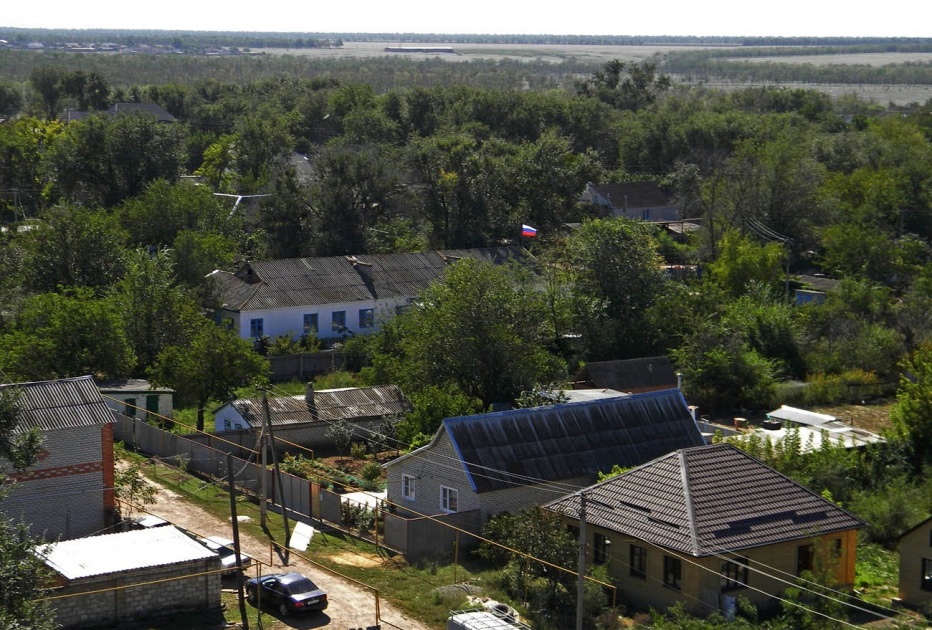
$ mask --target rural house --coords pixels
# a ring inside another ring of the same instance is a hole
[[[899,559],[899,599],[905,604],[920,608],[928,605],[932,600],[932,516],[917,525],[900,536],[898,543]]]
[[[398,387],[394,385],[323,390],[316,390],[308,383],[304,395],[285,397],[273,397],[268,399],[269,415],[276,439],[281,439],[309,448],[329,447],[333,445],[328,433],[333,422],[346,421],[354,425],[357,435],[363,438],[379,428],[386,417],[407,413],[412,410],[410,403]],[[235,400],[219,408],[214,415],[216,432],[243,431],[258,435],[265,422],[262,398]]]
[[[772,598],[794,584],[795,577],[806,571],[828,575],[836,585],[851,585],[854,580],[857,530],[865,525],[859,518],[798,484],[730,444],[680,449],[615,477],[545,505],[578,526],[583,497],[588,562],[606,566],[612,580],[627,601],[638,607],[663,610],[680,601],[695,615],[718,610],[733,612],[737,595],[766,608],[778,603]]]
[[[662,190],[655,181],[641,181],[606,184],[594,184],[589,182],[581,196],[581,200],[594,206],[607,216],[623,217],[648,221],[677,221],[681,219],[678,205],[672,195]]]
[[[596,480],[599,472],[609,472],[613,466],[632,467],[680,448],[703,445],[703,439],[679,390],[666,391],[445,419],[429,444],[383,465],[387,473],[387,497],[399,516],[456,515],[460,525],[476,533],[490,516],[503,512],[515,512],[553,500],[555,483],[563,487],[584,487]],[[389,524],[386,520],[386,541],[391,545]],[[407,543],[398,543],[398,547],[408,549]],[[441,545],[442,536],[432,538]]]
[[[119,625],[133,619],[161,614],[198,610],[219,610],[221,605],[221,561],[217,554],[172,525],[77,539],[50,544],[36,551],[53,573],[53,585],[50,594],[58,626],[65,629]]]
[[[58,537],[65,539],[76,538],[99,532],[113,522],[115,508],[114,485],[113,414],[102,398],[91,375],[73,378],[0,386],[0,390],[17,390],[21,393],[18,403],[19,418],[18,433],[37,427],[42,437],[42,449],[37,464],[21,473],[12,470],[9,475],[16,483],[10,489],[9,495],[0,503],[0,510],[8,516],[28,523],[33,534],[51,539]]]
[[[500,264],[513,260],[527,260],[530,256],[520,247],[493,248],[396,254],[284,259],[248,262],[235,272],[214,271],[209,275],[217,282],[222,304],[221,318],[228,320],[244,339],[287,335],[295,339],[308,334],[324,339],[371,333],[378,329],[381,322],[411,305],[431,283],[442,278],[448,266],[465,257]]]
[[[99,387],[101,395],[108,406],[116,412],[129,417],[149,417],[149,414],[170,418],[173,416],[173,403],[174,389],[155,387],[149,381],[142,379],[122,379],[100,382]]]
[[[669,358],[661,356],[632,359],[592,362],[586,363],[580,370],[575,379],[574,388],[578,389],[591,388],[606,388],[629,393],[636,393],[679,388],[679,379]]]

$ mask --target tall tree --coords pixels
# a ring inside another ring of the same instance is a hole
[[[542,296],[518,270],[464,258],[449,268],[444,279],[428,288],[418,306],[396,319],[397,325],[385,334],[399,337],[392,356],[398,365],[397,374],[412,390],[431,385],[439,386],[454,385],[467,396],[479,398],[485,406],[495,402],[511,402],[522,392],[537,384],[561,380],[565,369],[560,360],[546,350],[546,344],[551,337],[546,328],[548,319],[544,311]]]
[[[664,278],[661,260],[649,224],[623,218],[593,220],[586,222],[567,239],[564,262],[571,271],[571,296],[579,325],[591,357],[604,359],[638,357],[651,350],[650,337],[646,328],[646,316],[648,309],[663,288]]]
[[[0,337],[0,370],[9,375],[14,375],[24,380],[37,380],[69,377],[92,374],[110,378],[128,377],[133,361],[133,354],[125,333],[122,317],[109,300],[95,297],[88,288],[32,296],[26,299],[23,308],[5,334]]]
[[[257,380],[265,381],[268,375],[268,362],[254,351],[251,343],[238,337],[235,332],[206,321],[200,325],[187,344],[168,346],[160,352],[149,372],[149,376],[154,383],[174,388],[185,404],[194,404],[197,409],[197,430],[204,431],[204,411],[209,401],[225,401],[232,397],[235,389]]]
[[[932,456],[932,345],[924,344],[915,350],[903,364],[904,371],[901,377],[896,402],[891,409],[890,417],[898,434],[910,444],[912,449],[914,468],[918,471],[927,464]]]
[[[58,206],[45,213],[43,220],[19,236],[18,243],[23,248],[27,275],[27,286],[34,292],[56,291],[60,287],[89,287],[99,292],[123,276],[126,234],[105,212],[74,206]]]
[[[141,248],[128,258],[126,275],[114,286],[112,297],[125,325],[126,337],[134,351],[136,359],[135,372],[141,375],[151,365],[162,350],[172,345],[180,345],[190,338],[203,318],[194,303],[175,282],[172,257],[168,250],[149,251]]]

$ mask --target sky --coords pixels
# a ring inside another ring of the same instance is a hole
[[[868,3],[864,0],[563,0],[471,0],[456,2],[437,0],[257,0],[161,0],[155,3],[129,3],[124,0],[85,0],[76,3],[57,0],[5,0],[0,16],[0,27],[47,28],[79,28],[326,33],[427,33],[623,35],[932,37],[932,0],[892,0]]]

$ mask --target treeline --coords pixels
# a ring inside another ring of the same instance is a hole
[[[534,60],[473,60],[466,63],[452,63],[438,59],[418,60],[405,57],[374,57],[363,60],[348,58],[335,59],[282,55],[208,57],[188,55],[90,55],[51,51],[36,53],[31,51],[0,49],[0,79],[21,83],[27,81],[36,68],[55,66],[68,70],[100,74],[112,86],[125,89],[135,86],[177,84],[189,86],[212,79],[225,83],[241,85],[267,80],[273,77],[286,81],[301,79],[332,79],[350,83],[365,83],[378,92],[415,87],[469,85],[482,88],[543,90],[571,88],[576,77],[596,70],[596,64],[573,61],[555,64]]]
[[[97,29],[40,29],[0,28],[0,38],[17,47],[23,47],[35,41],[48,46],[60,46],[66,43],[110,43],[130,47],[143,45],[158,46],[169,46],[180,51],[200,51],[211,47],[266,48],[328,48],[341,46],[342,42],[338,36],[316,36],[311,34],[293,33],[187,31],[125,30]]]
[[[682,213],[704,226],[689,239],[658,232],[650,237],[668,263],[701,265],[716,287],[685,294],[667,282],[644,303],[664,304],[665,314],[638,307],[638,319],[617,305],[634,288],[578,304],[600,305],[595,313],[566,320],[592,322],[585,331],[561,331],[578,342],[558,344],[563,362],[678,353],[696,395],[706,404],[720,408],[765,399],[781,379],[826,376],[826,392],[845,379],[876,384],[895,378],[898,361],[928,337],[926,277],[932,239],[930,129],[928,108],[895,117],[854,97],[835,102],[813,89],[749,88],[728,92],[674,86],[654,65],[611,62],[566,90],[524,91],[458,85],[377,90],[371,85],[328,78],[273,78],[242,84],[215,79],[111,89],[100,75],[51,67],[36,69],[25,86],[0,86],[0,107],[11,120],[0,126],[0,210],[6,223],[36,217],[68,234],[81,207],[82,223],[120,226],[111,245],[36,246],[35,253],[58,260],[39,264],[25,244],[44,230],[11,231],[10,280],[20,278],[3,313],[16,313],[15,296],[53,291],[69,277],[76,286],[101,290],[122,273],[119,261],[93,261],[86,257],[141,247],[165,248],[187,259],[175,271],[208,306],[205,274],[236,259],[336,255],[487,246],[513,242],[522,222],[541,229],[541,249],[568,224],[598,217],[598,210],[577,201],[587,183],[651,179],[678,198]],[[805,320],[782,301],[786,261],[794,269],[814,268],[852,282],[839,301]],[[100,110],[122,100],[158,103],[180,121],[166,126],[145,118],[98,116],[63,126],[57,119],[70,106]],[[693,373],[715,347],[728,348],[728,362]],[[209,193],[268,196],[242,203],[228,220],[232,202]],[[588,247],[593,266],[612,251]],[[596,294],[607,290],[595,273],[587,286]],[[766,244],[767,235],[779,234],[783,244]],[[198,176],[202,186],[192,186],[182,175]],[[696,312],[713,318],[696,324]],[[761,286],[745,296],[752,279]]]

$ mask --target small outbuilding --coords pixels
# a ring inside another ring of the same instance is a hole
[[[67,629],[121,624],[131,620],[157,615],[195,610],[219,610],[221,605],[221,558],[174,526],[166,526],[70,540],[42,546],[36,552],[54,573],[55,583],[50,595],[59,627]]]

